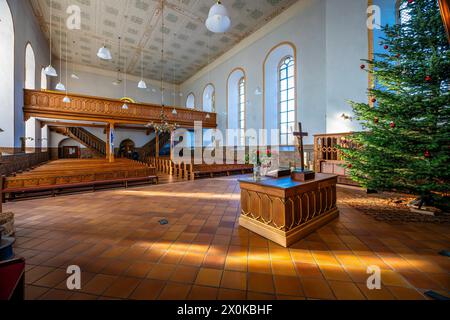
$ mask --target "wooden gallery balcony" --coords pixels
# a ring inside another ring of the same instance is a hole
[[[127,102],[128,109],[122,109],[124,102],[119,100],[100,97],[94,97],[76,94],[67,95],[71,98],[71,103],[63,103],[64,93],[50,91],[30,90],[24,90],[24,116],[26,120],[32,117],[36,117],[56,119],[79,120],[101,122],[132,124],[146,124],[152,121],[156,122],[160,121],[161,106],[157,105],[140,103],[131,103]],[[165,113],[170,123],[176,123],[181,127],[189,128],[194,127],[194,121],[201,121],[204,128],[217,128],[216,114],[178,107],[166,106]],[[177,111],[177,115],[171,114],[174,107]]]

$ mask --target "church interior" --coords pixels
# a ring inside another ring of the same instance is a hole
[[[428,300],[448,300],[450,296],[450,143],[450,71],[449,2],[444,0],[88,0],[0,0],[0,300]]]

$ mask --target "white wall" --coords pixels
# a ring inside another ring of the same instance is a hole
[[[0,133],[0,147],[10,148],[14,147],[14,35],[13,18],[6,0],[0,0],[0,68],[1,72],[0,81],[0,102],[1,100],[0,111],[1,115],[0,120],[0,128],[5,131]]]
[[[63,69],[61,73],[62,77],[62,82],[67,85],[66,88],[69,93],[79,94],[117,99],[123,98],[125,94],[124,89],[124,76],[121,74],[122,83],[117,86],[112,83],[117,79],[117,72],[84,66],[78,65],[68,66],[68,85],[66,84],[65,67],[65,63],[63,63]],[[156,104],[160,105],[161,101],[160,82],[155,80],[145,79],[148,89],[139,89],[137,85],[141,78],[130,75],[127,75],[127,87],[126,96],[132,98],[137,102]],[[164,102],[166,106],[180,105],[179,86],[165,83],[165,89]],[[70,77],[73,70],[80,79],[74,79]],[[59,61],[55,61],[55,65],[59,68]],[[54,90],[54,87],[49,88]],[[60,71],[58,68],[58,75]]]
[[[326,30],[324,21],[326,17],[326,0],[302,0],[297,3],[239,44],[214,62],[181,85],[181,91],[185,94],[192,92],[201,97],[205,85],[210,82],[216,87],[216,107],[219,129],[223,130],[227,128],[226,99],[227,78],[232,70],[238,67],[244,68],[246,74],[247,108],[247,129],[253,128],[258,129],[263,128],[263,95],[255,95],[255,91],[258,87],[263,89],[263,64],[267,54],[272,48],[285,41],[291,42],[296,46],[298,59],[297,100],[297,118],[304,123],[304,130],[311,132],[307,142],[312,143],[311,133],[325,132],[326,128],[325,118],[326,104]]]
[[[347,101],[351,100],[367,102],[368,74],[360,70],[361,59],[368,59],[368,29],[366,25],[368,0],[301,0],[229,51],[181,85],[181,89],[184,94],[194,92],[197,96],[201,96],[203,89],[207,83],[212,82],[216,89],[216,109],[218,113],[219,129],[224,130],[227,126],[226,101],[227,77],[234,68],[239,67],[245,69],[247,75],[248,109],[247,128],[263,129],[263,95],[254,95],[256,87],[263,88],[263,62],[268,52],[274,47],[283,42],[291,42],[295,45],[297,52],[297,119],[303,123],[303,130],[309,133],[309,137],[305,139],[305,143],[313,144],[313,134],[345,132],[361,129],[356,121],[347,121],[341,118],[342,112],[352,116],[351,108]],[[396,0],[384,0],[393,4]],[[383,14],[393,14],[388,11]]]
[[[140,130],[120,129],[120,128],[115,130],[115,148],[119,147],[121,142],[127,139],[131,140],[135,143],[135,147],[139,148],[142,147],[154,139],[155,134],[151,133],[150,135],[146,135],[145,130]],[[99,138],[106,142],[106,135],[103,129],[99,128],[87,127],[83,129],[85,129]]]
[[[366,93],[368,85],[368,73],[360,69],[361,59],[368,59],[368,50],[367,7],[367,0],[341,0],[337,1],[327,0],[326,15],[327,19],[326,30],[327,34],[326,41],[326,86],[327,90],[326,113],[326,133],[338,133],[362,130],[360,126],[356,121],[345,120],[341,117],[344,112],[347,115],[353,115],[352,109],[347,100],[363,102],[367,102],[368,99]]]
[[[1,143],[0,147],[13,147],[20,148],[21,144],[20,138],[25,136],[25,123],[23,115],[23,91],[25,83],[25,49],[28,42],[32,45],[35,55],[36,66],[35,83],[37,88],[40,88],[41,78],[40,74],[41,68],[49,64],[49,45],[47,40],[44,36],[34,15],[29,1],[23,0],[7,0],[13,17],[14,25],[14,34],[15,38],[14,49],[14,121],[9,124],[5,131],[8,130],[9,136],[7,141],[0,140],[2,144]],[[13,131],[13,135],[10,134]]]

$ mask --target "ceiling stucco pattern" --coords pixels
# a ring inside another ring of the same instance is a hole
[[[52,0],[52,51],[55,57],[65,59],[67,53],[68,62],[116,71],[120,68],[134,75],[141,75],[141,56],[143,56],[145,78],[154,79],[161,79],[161,63],[162,31],[165,35],[164,81],[180,84],[228,50],[299,0],[223,0],[222,2],[228,9],[233,23],[229,32],[222,34],[213,34],[208,31],[204,24],[214,0],[166,0],[164,12],[165,28],[161,28],[161,0]],[[50,28],[50,0],[30,0],[34,12],[45,35],[49,38]],[[71,5],[77,5],[81,10],[81,30],[68,30],[65,25],[68,15],[65,10]],[[98,49],[105,42],[114,56],[112,61],[102,61],[96,55]],[[122,37],[122,52],[120,62],[118,56],[118,36]],[[62,24],[62,47],[60,52],[60,28]]]

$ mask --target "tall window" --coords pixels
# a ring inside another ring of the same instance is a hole
[[[293,58],[290,55],[282,60],[279,67],[279,115],[280,141],[280,145],[294,145],[294,139],[292,134],[295,127],[295,123],[296,119],[295,114],[295,63]]]
[[[187,97],[186,103],[186,107],[190,109],[194,109],[195,107],[195,95],[192,93],[190,93]]]
[[[34,51],[30,43],[28,43],[26,47],[25,56],[25,88],[28,89],[35,89],[36,70],[35,69],[35,56]]]
[[[245,145],[245,124],[246,100],[245,83],[245,79],[243,76],[239,81],[238,85],[239,99],[238,108],[239,112],[238,113],[239,125],[240,139],[240,143],[241,145]]]
[[[45,72],[45,68],[42,68],[41,71],[41,89],[43,90],[47,90],[47,76]]]

